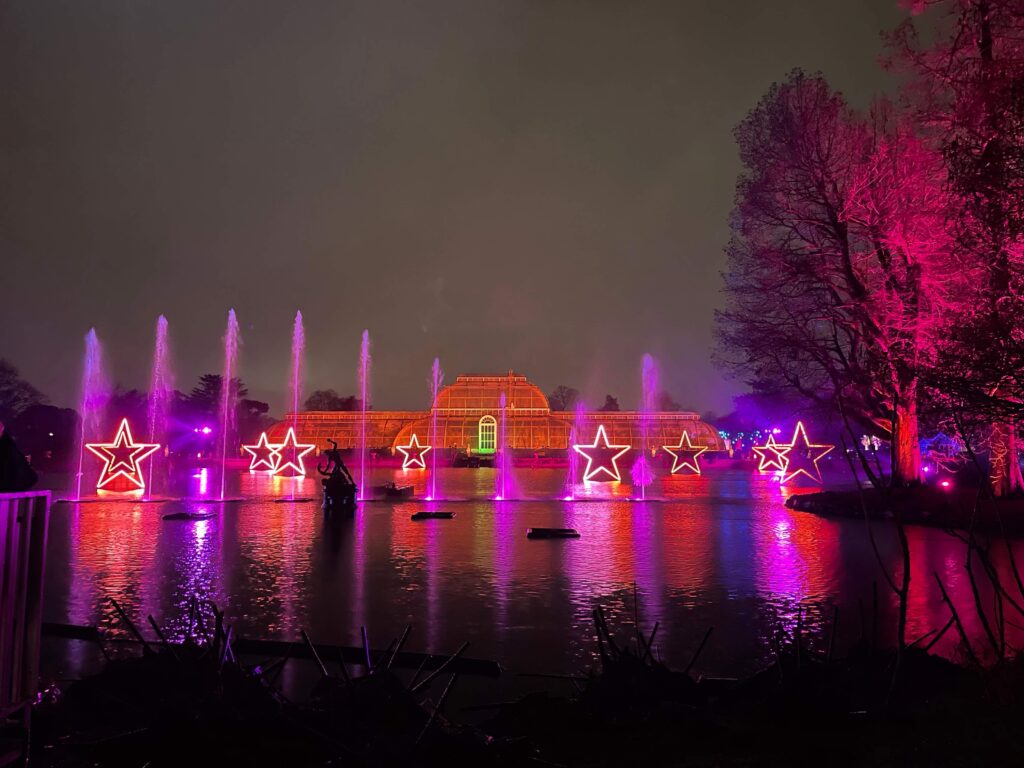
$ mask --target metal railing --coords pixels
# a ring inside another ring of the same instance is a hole
[[[37,695],[44,571],[50,506],[50,491],[11,494],[0,494],[0,551],[2,555],[0,575],[0,721],[21,726],[21,736],[14,745],[8,742],[0,745],[0,766],[23,760],[27,753],[29,724],[32,705]]]

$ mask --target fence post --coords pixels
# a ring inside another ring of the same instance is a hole
[[[47,535],[51,500],[49,490],[14,494],[0,494],[0,651],[0,721],[21,727],[15,743],[0,740],[0,766],[12,764],[27,758],[31,709],[37,695],[43,590]]]

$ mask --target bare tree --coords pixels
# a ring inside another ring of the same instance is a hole
[[[889,104],[878,103],[868,116],[857,115],[822,78],[796,71],[784,83],[775,85],[735,131],[744,170],[739,179],[725,282],[729,305],[718,315],[719,361],[763,389],[791,389],[816,403],[830,406],[863,423],[872,423],[893,436],[892,479],[894,485],[918,482],[921,468],[917,429],[920,377],[932,351],[948,275],[942,157],[922,144]]]

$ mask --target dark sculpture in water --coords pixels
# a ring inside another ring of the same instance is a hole
[[[354,512],[356,496],[356,485],[349,471],[342,460],[337,443],[333,440],[328,440],[334,447],[324,452],[327,462],[325,466],[318,465],[317,470],[324,477],[321,481],[324,489],[324,509],[328,511],[335,510],[345,510],[350,513]]]

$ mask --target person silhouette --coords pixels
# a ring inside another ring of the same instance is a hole
[[[14,493],[26,491],[33,487],[38,480],[38,476],[23,453],[17,447],[12,436],[0,421],[0,493]]]

